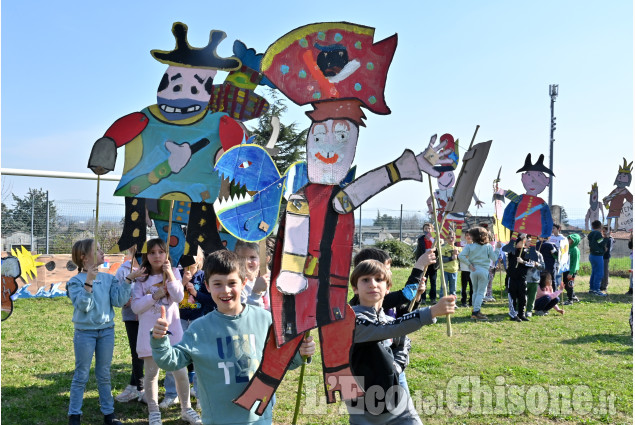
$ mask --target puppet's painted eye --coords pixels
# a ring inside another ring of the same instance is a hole
[[[245,169],[251,166],[252,164],[252,162],[250,161],[245,161],[239,165],[239,168],[241,168]]]

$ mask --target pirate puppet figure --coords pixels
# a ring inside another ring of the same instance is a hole
[[[396,160],[363,175],[348,184],[360,129],[365,117],[362,107],[376,114],[390,114],[383,95],[388,69],[396,48],[396,34],[374,44],[374,28],[342,22],[312,24],[291,31],[269,47],[262,61],[261,70],[281,92],[298,105],[311,104],[314,109],[307,113],[311,120],[306,149],[308,182],[291,195],[280,224],[272,271],[271,298],[273,321],[261,365],[244,392],[234,402],[248,410],[260,400],[256,413],[262,414],[266,407],[307,331],[319,328],[325,388],[328,403],[336,402],[335,392],[339,392],[343,400],[353,399],[362,394],[353,381],[349,362],[356,316],[346,302],[353,243],[354,221],[353,210],[380,191],[402,180],[422,180],[422,172],[435,176],[440,175],[432,166],[452,163],[442,143],[426,146],[437,160],[432,162],[408,149]]]
[[[523,167],[519,169],[517,173],[523,172],[521,180],[526,191],[524,195],[519,195],[510,190],[505,191],[505,197],[511,201],[504,210],[502,224],[512,232],[511,240],[515,240],[518,234],[522,233],[532,236],[532,245],[535,245],[535,237],[547,238],[552,234],[553,222],[549,205],[539,196],[550,183],[547,174],[556,177],[551,170],[543,164],[544,157],[541,153],[535,165],[531,160],[531,154],[527,154]]]
[[[632,178],[633,162],[628,163],[623,157],[623,165],[619,167],[618,173],[614,183],[615,187],[610,194],[603,198],[603,203],[608,210],[607,217],[608,229],[613,231],[622,230],[631,231],[633,228],[633,211],[632,207],[633,201],[633,194],[626,188],[631,185]],[[614,223],[612,227],[612,219],[614,219]]]
[[[441,136],[440,141],[445,144],[445,148],[452,151],[449,157],[453,160],[450,165],[435,166],[434,169],[440,172],[437,181],[438,189],[434,191],[434,197],[437,201],[437,216],[438,222],[443,224],[441,230],[441,237],[446,237],[451,230],[456,233],[457,238],[460,238],[465,220],[466,211],[460,212],[445,212],[448,203],[453,196],[456,180],[454,171],[458,164],[459,140],[455,140],[451,134],[445,134]],[[475,202],[476,207],[479,208],[484,204],[473,192],[472,197]],[[429,213],[433,215],[432,197],[428,197],[427,204]]]
[[[209,44],[202,48],[193,48],[187,41],[187,25],[177,22],[171,27],[177,44],[172,51],[151,50],[152,57],[168,66],[159,84],[156,104],[117,120],[94,145],[88,165],[95,174],[104,174],[114,169],[118,147],[125,146],[125,158],[123,175],[114,195],[126,196],[126,214],[123,233],[113,251],[120,251],[136,245],[140,253],[145,241],[145,227],[153,218],[160,236],[170,235],[170,258],[177,263],[182,254],[196,255],[198,245],[207,253],[223,247],[217,232],[217,222],[212,203],[218,198],[221,181],[213,166],[220,153],[242,142],[245,136],[241,125],[224,111],[229,111],[240,120],[258,117],[269,106],[259,98],[255,109],[246,112],[240,105],[229,103],[224,99],[213,101],[212,92],[225,93],[230,91],[228,85],[214,86],[213,79],[219,69],[243,77],[249,72],[238,57],[221,58],[217,55],[216,48],[226,36],[223,31],[211,30]],[[236,78],[235,81],[242,81],[245,89],[253,89],[252,72],[246,78]],[[241,43],[233,47],[246,55],[250,53]],[[171,218],[169,206],[173,200],[176,204]],[[187,241],[181,226],[187,224]],[[172,229],[166,228],[173,218]]]

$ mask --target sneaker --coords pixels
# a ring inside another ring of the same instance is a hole
[[[605,297],[608,295],[598,290],[594,292],[594,295],[599,296]]]
[[[510,320],[513,321],[518,322],[522,322],[522,320],[517,316],[513,316],[515,317],[510,317]]]
[[[461,305],[459,306],[466,308],[468,307],[468,304],[466,303],[461,303]]]
[[[532,315],[532,312],[529,311],[525,313],[525,316],[529,318],[532,317],[533,313]]]
[[[158,406],[162,409],[167,409],[173,405],[180,402],[179,401],[178,396],[174,397],[164,397],[163,401]]]
[[[143,390],[139,391],[138,400],[138,401],[142,403],[147,404],[147,401],[145,399],[145,392],[146,391]]]
[[[162,425],[161,414],[160,412],[150,412],[149,415],[148,425]]]
[[[530,319],[525,315],[521,316],[519,316],[520,320],[523,321],[530,321]]]
[[[116,396],[115,399],[116,401],[125,403],[139,398],[139,392],[136,387],[132,385],[128,385],[123,392]]]
[[[81,415],[79,414],[72,414],[74,415],[69,415],[69,425],[81,425]]]
[[[476,313],[473,312],[471,316],[471,318],[475,320],[484,321],[488,320],[487,316],[483,314],[480,311]]]
[[[195,410],[191,408],[189,408],[184,411],[181,412],[181,419],[189,423],[190,424],[198,425],[202,424],[201,418]]]
[[[575,303],[580,302],[579,298],[578,297],[574,295],[572,298],[572,301]]]
[[[497,300],[493,297],[491,296],[487,296],[485,297],[484,297],[483,301],[486,302],[493,302]]]
[[[563,303],[565,305],[571,305],[573,304],[573,300],[568,300]]]
[[[110,413],[112,414],[104,415],[104,425],[123,425],[122,422],[115,418],[115,417],[114,413]]]
[[[535,315],[540,316],[544,316],[548,314],[548,312],[546,311],[540,310],[536,310],[535,313]]]

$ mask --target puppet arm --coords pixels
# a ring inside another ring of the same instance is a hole
[[[484,202],[479,199],[475,193],[473,193],[473,198],[475,202],[475,206],[478,208],[481,208],[484,204]]]
[[[521,198],[520,199],[520,195],[519,195],[514,192],[510,190],[506,190],[505,192],[504,190],[504,197],[508,198],[511,202],[515,203],[519,203]]]
[[[333,200],[333,206],[336,211],[341,214],[349,213],[375,195],[385,189],[402,180],[413,180],[422,181],[421,171],[419,168],[416,156],[411,150],[405,150],[403,154],[396,160],[392,162],[368,172],[358,178],[348,185],[337,194]]]
[[[302,192],[291,195],[287,204],[287,209],[285,213],[285,231],[281,266],[281,270],[276,280],[276,286],[281,293],[288,295],[293,295],[303,291],[308,287],[308,282],[304,274],[306,260],[308,253],[309,231],[309,212],[308,203]]]
[[[119,119],[109,127],[104,136],[99,139],[94,143],[90,156],[88,166],[95,174],[102,175],[114,170],[117,156],[116,150],[136,138],[146,127],[149,121],[147,116],[140,112],[135,112]]]

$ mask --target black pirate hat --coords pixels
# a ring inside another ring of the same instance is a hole
[[[531,157],[531,153],[529,153],[526,158],[523,167],[518,170],[517,169],[517,173],[527,171],[537,171],[549,174],[555,177],[555,174],[547,167],[543,163],[544,159],[544,155],[541,153],[536,163],[532,165]]]
[[[219,30],[210,30],[210,40],[207,46],[202,48],[195,48],[189,45],[187,38],[188,26],[180,22],[175,22],[172,28],[172,32],[176,41],[175,49],[171,51],[153,50],[151,52],[152,56],[158,61],[169,65],[229,71],[239,69],[242,65],[240,60],[236,57],[222,58],[217,55],[216,49],[220,42],[226,38],[226,33]]]

